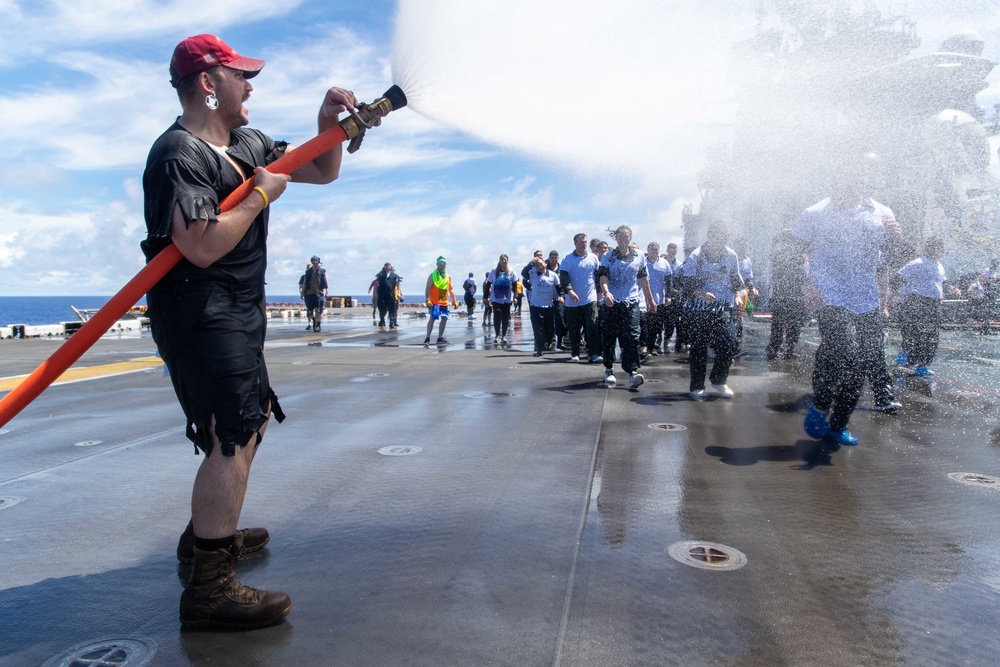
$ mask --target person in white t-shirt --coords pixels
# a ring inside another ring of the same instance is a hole
[[[816,305],[821,341],[816,355],[812,379],[813,401],[803,424],[807,434],[818,439],[828,437],[839,445],[856,445],[859,440],[846,429],[862,391],[866,370],[878,362],[877,356],[883,355],[883,325],[877,282],[877,269],[883,245],[894,248],[901,243],[901,229],[890,208],[864,196],[869,155],[855,153],[843,156],[834,166],[833,195],[806,209],[792,229],[800,244],[800,249],[809,254],[810,282],[807,286],[807,304]]]
[[[915,374],[919,376],[931,376],[935,373],[928,368],[937,351],[941,316],[941,302],[943,298],[943,285],[946,279],[945,269],[939,260],[943,255],[944,245],[941,239],[932,238],[925,241],[923,254],[900,269],[897,273],[902,281],[900,290],[901,304],[900,316],[902,343],[897,359],[897,365],[915,365]]]

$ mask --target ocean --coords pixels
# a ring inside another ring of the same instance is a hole
[[[110,296],[0,296],[0,326],[7,326],[12,324],[41,325],[75,321],[79,320],[71,308],[86,309],[100,308],[109,301]],[[296,295],[268,295],[267,299],[268,303],[302,303],[300,296]],[[371,295],[351,295],[355,303],[371,304]],[[406,295],[403,300],[408,303],[415,303],[424,300],[422,295]],[[138,305],[145,305],[144,298]]]

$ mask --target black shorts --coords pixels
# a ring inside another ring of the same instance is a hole
[[[268,410],[273,411],[279,423],[284,417],[270,386],[262,351],[266,327],[266,318],[263,291],[218,283],[185,281],[156,287],[147,296],[147,310],[154,340],[169,371],[176,394],[187,419],[187,437],[208,456],[213,447],[209,429],[214,415],[216,433],[225,456],[234,456],[236,446],[246,446],[268,418]]]

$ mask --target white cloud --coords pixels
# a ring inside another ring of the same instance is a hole
[[[102,208],[55,215],[26,210],[16,203],[5,202],[0,210],[0,226],[4,231],[0,241],[0,264],[4,294],[54,294],[113,293],[123,284],[122,276],[129,277],[142,266],[141,256],[137,252],[135,231],[141,223],[125,202],[111,202]]]
[[[217,0],[210,2],[195,0],[176,0],[169,2],[154,0],[52,0],[48,2],[29,0],[14,2],[7,0],[0,8],[12,10],[2,12],[4,20],[0,25],[0,41],[6,47],[0,55],[0,68],[20,65],[29,59],[42,57],[48,53],[83,46],[96,46],[105,52],[115,47],[117,42],[131,42],[152,36],[168,34],[190,34],[191,26],[205,26],[205,31],[218,31],[226,27],[247,22],[248,18],[263,20],[285,15],[302,4],[302,0]]]

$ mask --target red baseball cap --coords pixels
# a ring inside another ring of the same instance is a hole
[[[172,56],[170,66],[171,84],[176,87],[177,83],[186,76],[207,70],[216,66],[223,66],[243,71],[245,78],[252,78],[264,67],[265,61],[241,56],[217,36],[209,34],[202,34],[186,38],[177,45]]]

